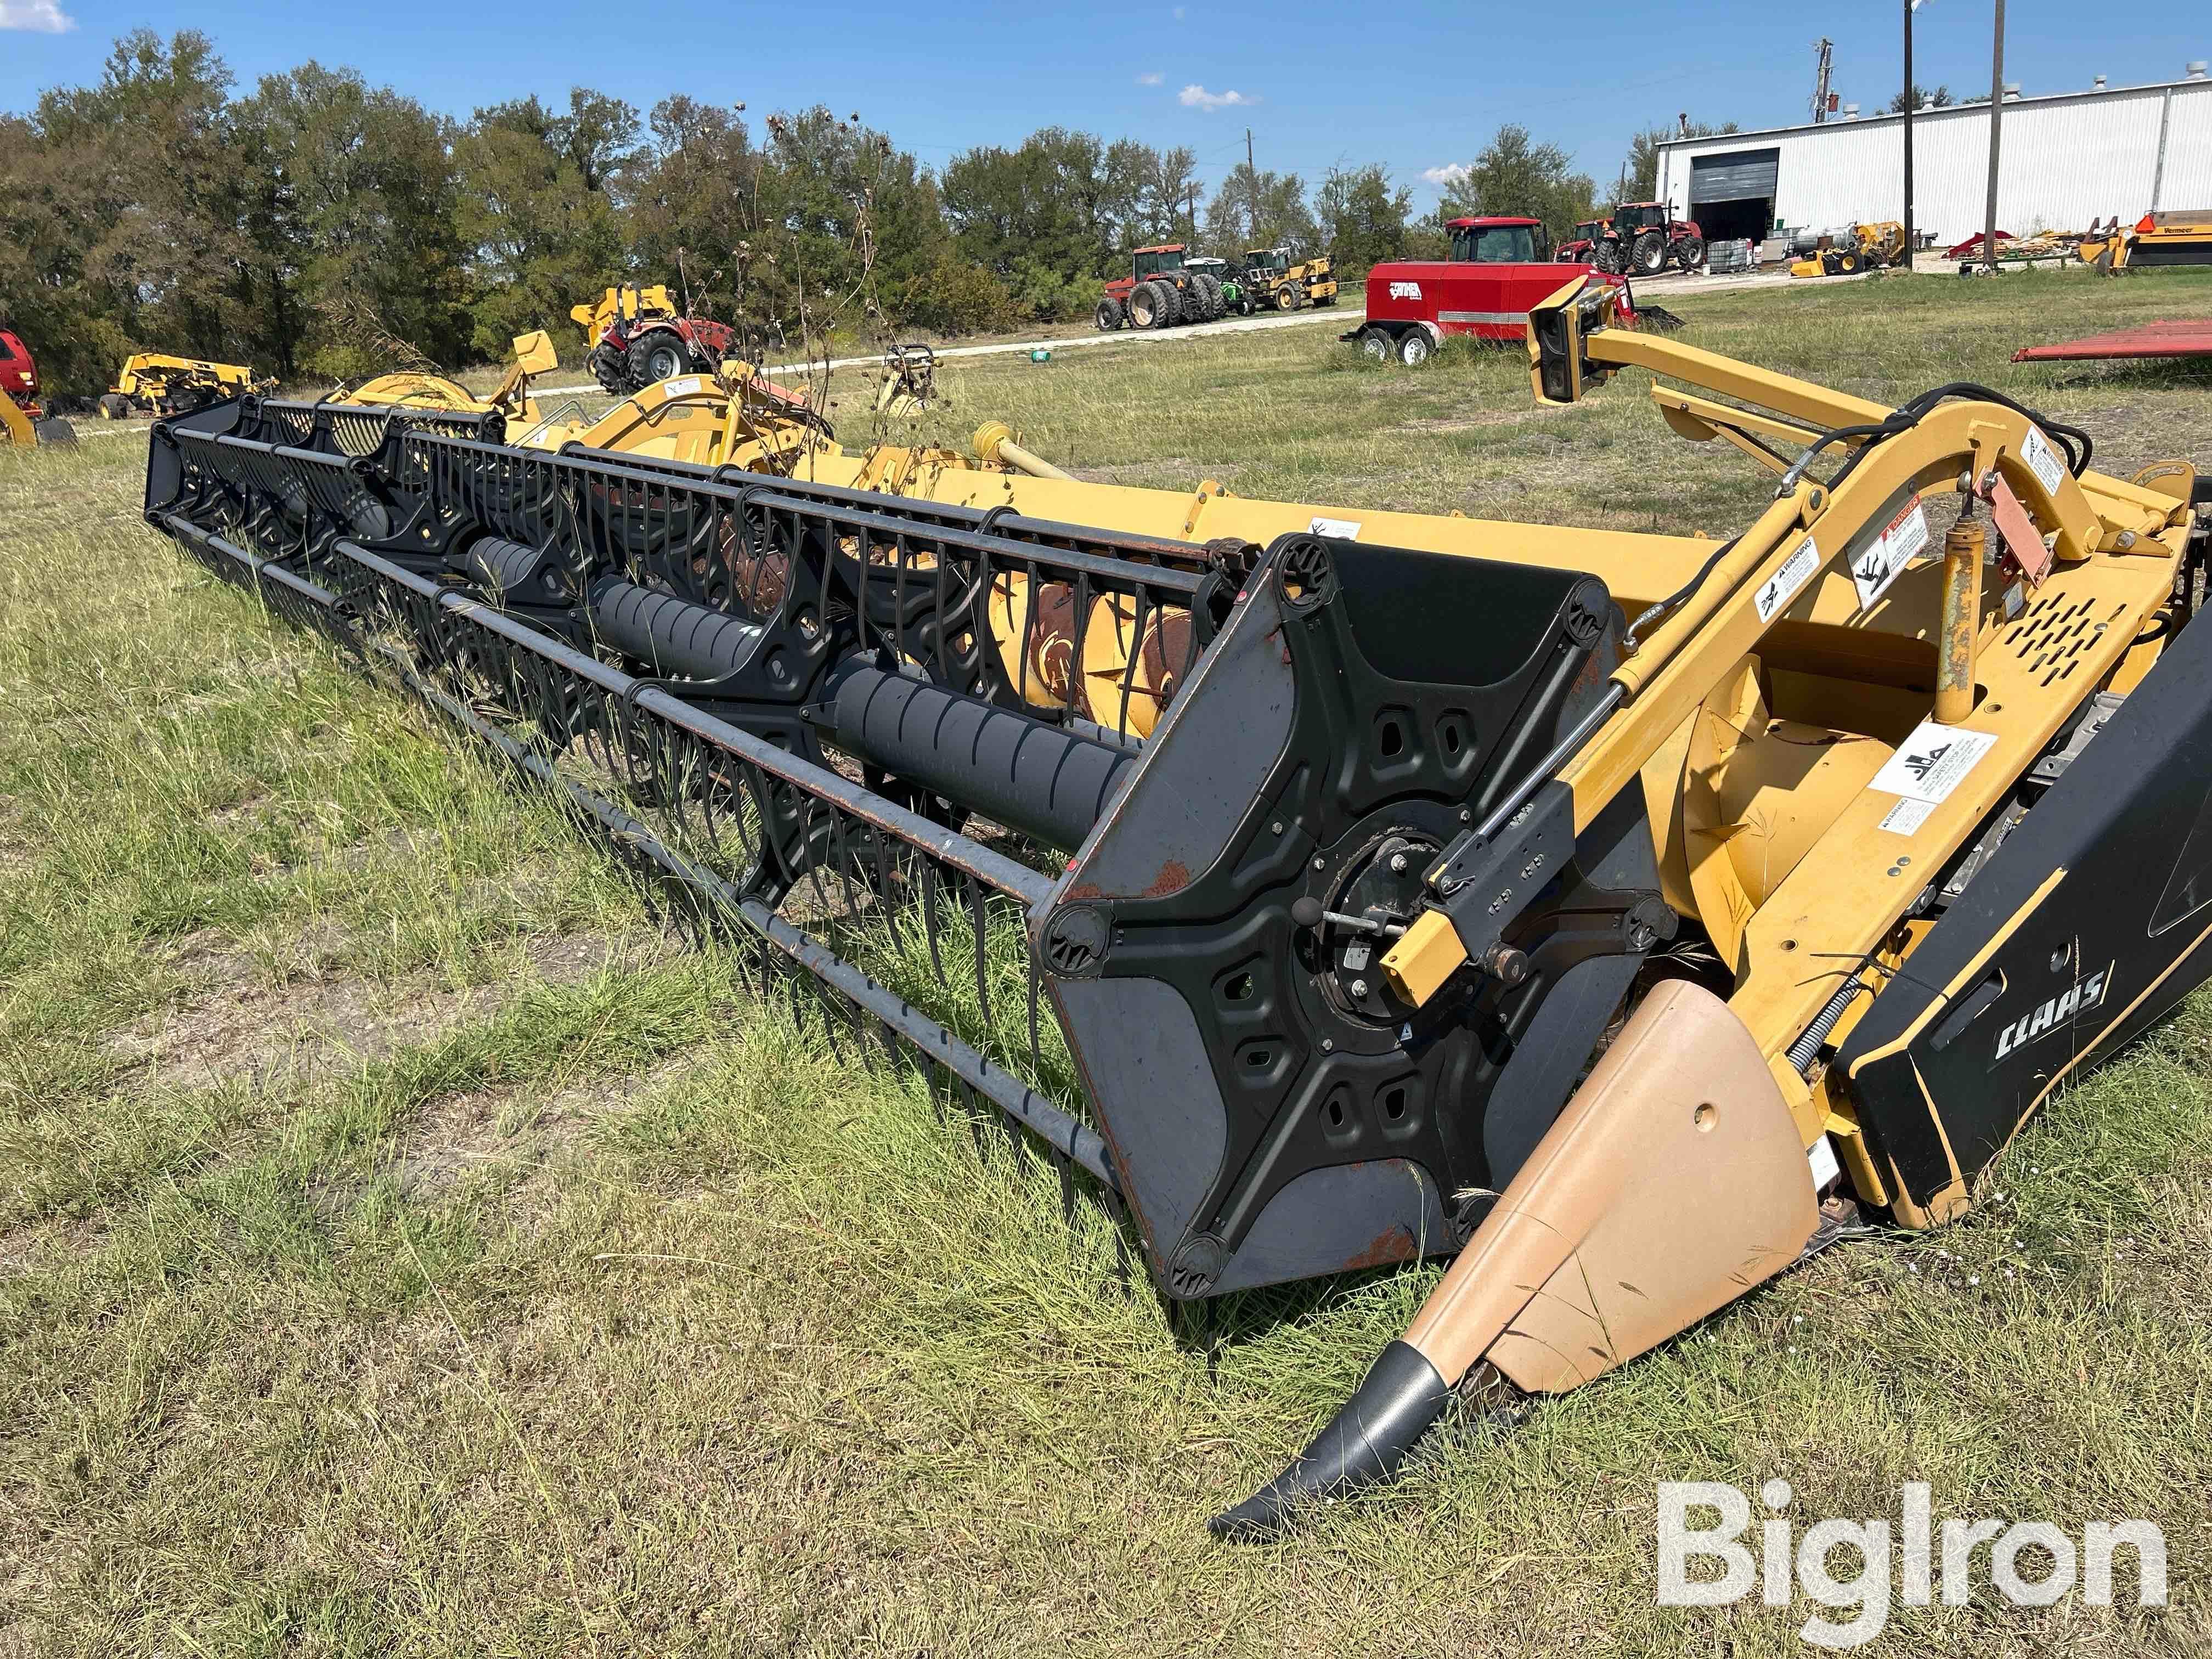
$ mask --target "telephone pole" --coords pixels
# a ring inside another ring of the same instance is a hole
[[[1245,131],[1248,153],[1248,172],[1257,175],[1253,158],[1253,136],[1251,129],[1248,127]]]
[[[1913,268],[1915,228],[1912,125],[1917,100],[1912,56],[1913,16],[1920,0],[1905,0],[1903,19],[1904,81],[1902,135],[1903,152],[1903,228],[1905,248],[1905,268],[1909,273]]]
[[[2004,0],[1995,0],[1992,82],[1984,246],[1984,258],[1988,271],[1993,275],[1997,271],[1996,248],[2001,118],[2004,94],[2003,72]]]
[[[1832,70],[1832,42],[1823,37],[1816,44],[1816,80],[1813,102],[1812,118],[1815,124],[1825,124],[1827,110]]]

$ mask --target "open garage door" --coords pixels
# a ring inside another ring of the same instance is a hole
[[[1689,195],[1691,213],[1708,242],[1745,238],[1762,240],[1771,228],[1778,171],[1778,147],[1692,156]]]

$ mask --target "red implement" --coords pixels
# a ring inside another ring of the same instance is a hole
[[[2212,355],[2212,319],[2162,319],[2145,325],[2064,342],[2023,348],[2014,354],[2014,362],[2176,357]]]

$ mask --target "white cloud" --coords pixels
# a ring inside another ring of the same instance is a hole
[[[1150,87],[1161,85],[1164,79],[1163,73],[1155,71],[1141,74],[1136,77],[1137,84]]]
[[[1211,112],[1224,107],[1251,106],[1262,101],[1258,95],[1228,90],[1217,94],[1209,91],[1200,84],[1192,83],[1182,88],[1179,94],[1179,102],[1185,106]]]
[[[1425,169],[1421,176],[1428,183],[1441,187],[1459,182],[1470,175],[1471,168],[1467,163],[1453,162]]]
[[[61,10],[57,0],[0,0],[0,30],[18,30],[59,34],[72,30],[76,27],[75,20]]]

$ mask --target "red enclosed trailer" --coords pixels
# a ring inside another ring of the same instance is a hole
[[[1451,252],[1448,261],[1399,261],[1375,265],[1366,278],[1366,318],[1360,329],[1339,337],[1358,343],[1371,356],[1415,363],[1425,360],[1447,335],[1467,334],[1500,343],[1522,340],[1530,307],[1595,269],[1588,264],[1553,261],[1539,219],[1484,216],[1450,222]]]

